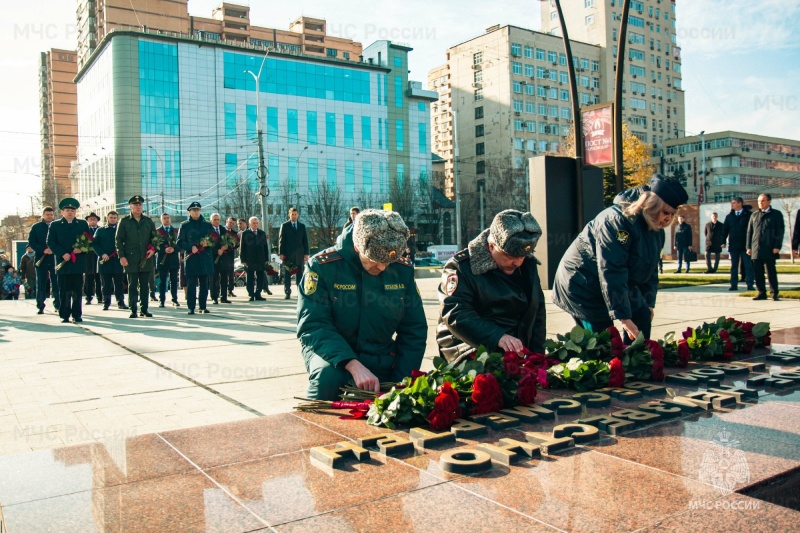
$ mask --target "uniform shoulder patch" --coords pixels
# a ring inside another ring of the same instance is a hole
[[[413,266],[410,261],[406,258],[404,257],[400,257],[402,258],[398,258],[395,262],[398,264],[405,265],[403,266],[411,267]]]
[[[319,278],[319,275],[315,272],[311,270],[305,273],[303,281],[303,290],[306,295],[311,295],[316,291]]]
[[[320,264],[324,264],[335,261],[344,259],[339,252],[335,250],[331,251],[321,252],[315,256],[315,260]]]
[[[445,282],[445,291],[448,296],[453,295],[458,285],[458,275],[454,273],[448,276]]]
[[[470,258],[469,251],[466,249],[459,252],[454,255],[454,259],[458,262],[462,262]]]
[[[617,239],[619,243],[623,245],[627,243],[629,239],[630,235],[628,231],[624,230],[619,230],[617,233],[616,239]]]

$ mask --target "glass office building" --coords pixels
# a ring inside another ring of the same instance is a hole
[[[259,189],[257,140],[258,122],[263,128],[264,161],[271,190],[270,209],[283,214],[279,191],[291,188],[293,201],[303,209],[323,182],[335,183],[351,202],[364,193],[387,199],[391,180],[425,179],[430,172],[429,106],[437,95],[408,80],[408,47],[380,40],[364,50],[364,60],[356,62],[271,52],[264,61],[264,51],[222,43],[136,31],[117,31],[108,35],[78,74],[79,188],[82,204],[99,213],[127,207],[127,198],[140,193],[147,199],[146,212],[157,215],[162,209],[183,217],[187,205],[197,199],[206,209],[224,211],[229,199],[244,187],[254,192]],[[258,96],[254,75],[261,71]]]

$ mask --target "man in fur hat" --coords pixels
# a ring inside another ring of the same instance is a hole
[[[308,399],[336,400],[341,386],[352,382],[360,389],[379,392],[381,382],[397,382],[419,369],[425,349],[427,325],[420,296],[414,278],[414,269],[402,256],[410,232],[398,213],[371,209],[362,212],[344,232],[337,245],[312,257],[299,288],[297,337],[301,341],[302,353],[309,376]]]
[[[441,353],[449,362],[474,353],[480,345],[492,352],[512,351],[519,353],[525,348],[543,354],[546,325],[545,302],[538,274],[534,251],[538,240],[542,233],[539,225],[531,214],[509,209],[496,214],[490,227],[469,243],[468,248],[457,253],[445,265],[439,290],[440,315],[436,338]]]

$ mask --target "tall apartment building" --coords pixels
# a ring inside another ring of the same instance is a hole
[[[662,168],[667,174],[683,173],[686,181],[686,188],[690,196],[689,203],[722,202],[740,196],[747,200],[754,200],[760,194],[766,192],[776,196],[797,196],[800,190],[800,141],[729,131],[705,133],[702,139],[698,136],[682,137],[665,140]],[[703,175],[703,156],[705,156],[705,179]]]
[[[78,74],[80,190],[81,203],[102,215],[135,194],[144,194],[149,214],[164,210],[183,217],[187,203],[198,199],[205,208],[225,211],[227,199],[243,188],[252,196],[258,188],[257,116],[264,127],[264,158],[268,176],[270,213],[283,219],[289,202],[306,211],[313,208],[320,185],[334,182],[350,202],[368,194],[387,196],[391,179],[422,179],[430,173],[430,103],[437,97],[408,78],[409,48],[381,40],[361,51],[361,44],[354,43],[364,60],[347,60],[328,53],[311,55],[279,48],[268,55],[247,43],[138,30],[117,30],[106,35]],[[255,80],[246,70],[257,74],[263,60],[258,109]],[[288,186],[290,198],[280,193]]]
[[[77,71],[77,56],[75,51],[53,49],[41,53],[40,64],[40,126],[42,201],[44,205],[55,205],[61,198],[69,196],[73,193],[70,177],[70,166],[76,155],[78,129],[77,124],[77,93],[73,79]]]
[[[484,34],[447,49],[447,64],[429,71],[428,87],[438,92],[439,99],[432,107],[432,144],[434,152],[445,160],[445,193],[450,198],[454,197],[453,180],[456,163],[459,176],[463,234],[468,239],[487,226],[496,212],[505,208],[524,208],[527,204],[527,163],[531,156],[555,152],[570,132],[573,122],[567,63],[562,38],[514,26],[492,26]],[[581,102],[585,105],[603,102],[606,96],[602,88],[601,49],[597,46],[574,41],[572,45]],[[459,151],[457,162],[454,151],[457,143]]]
[[[623,87],[623,115],[632,134],[653,147],[653,154],[657,155],[663,149],[663,145],[675,129],[683,131],[685,127],[684,91],[682,87],[681,52],[676,36],[676,0],[631,0],[625,52]],[[613,99],[619,40],[618,32],[622,16],[622,0],[561,0],[568,33],[571,39],[596,45],[600,48],[601,90],[605,100]],[[561,30],[554,1],[541,2],[541,31],[561,36]]]
[[[191,36],[205,40],[250,44],[255,47],[271,46],[283,51],[296,52],[308,55],[358,61],[361,53],[361,45],[350,40],[326,35],[326,20],[307,17],[301,17],[292,22],[288,30],[261,27],[250,25],[250,7],[222,1],[209,18],[190,16],[188,12],[188,0],[78,0],[77,18],[78,24],[78,65],[82,69],[105,36],[114,30],[131,30],[152,31]]]

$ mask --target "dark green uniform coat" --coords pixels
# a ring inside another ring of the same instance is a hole
[[[93,248],[100,260],[104,254],[110,256],[116,252],[115,240],[117,229],[117,224],[102,227],[97,230],[93,244]],[[98,270],[100,274],[123,274],[123,269],[120,264],[118,255],[114,255],[107,262],[98,264]]]
[[[115,241],[119,259],[126,258],[129,266],[123,268],[125,273],[151,272],[154,267],[154,258],[152,257],[146,261],[144,267],[140,269],[140,263],[145,256],[155,230],[155,226],[151,218],[143,214],[138,222],[130,215],[125,215],[118,224]]]
[[[181,224],[178,236],[177,245],[178,249],[184,251],[189,258],[184,264],[185,274],[187,277],[198,276],[210,276],[214,273],[213,247],[206,248],[202,252],[190,256],[193,246],[197,246],[202,237],[210,236],[213,230],[211,224],[201,216],[196,220],[190,218]]]
[[[85,232],[90,234],[88,223],[84,220],[75,218],[70,224],[63,218],[52,223],[47,238],[47,246],[52,250],[56,260],[56,266],[64,261],[62,256],[66,253],[71,253],[78,237]],[[75,254],[75,262],[69,261],[62,266],[59,270],[59,274],[84,274],[86,270],[86,263],[88,254],[85,253]]]
[[[382,381],[399,381],[420,366],[425,349],[427,326],[421,300],[414,278],[414,269],[406,262],[391,263],[381,275],[373,276],[364,269],[353,246],[352,232],[349,227],[340,245],[321,252],[310,259],[300,288],[297,331],[310,380],[309,394],[324,399],[335,398],[339,386],[344,384],[336,380],[350,376],[344,368],[351,359],[357,359]]]

